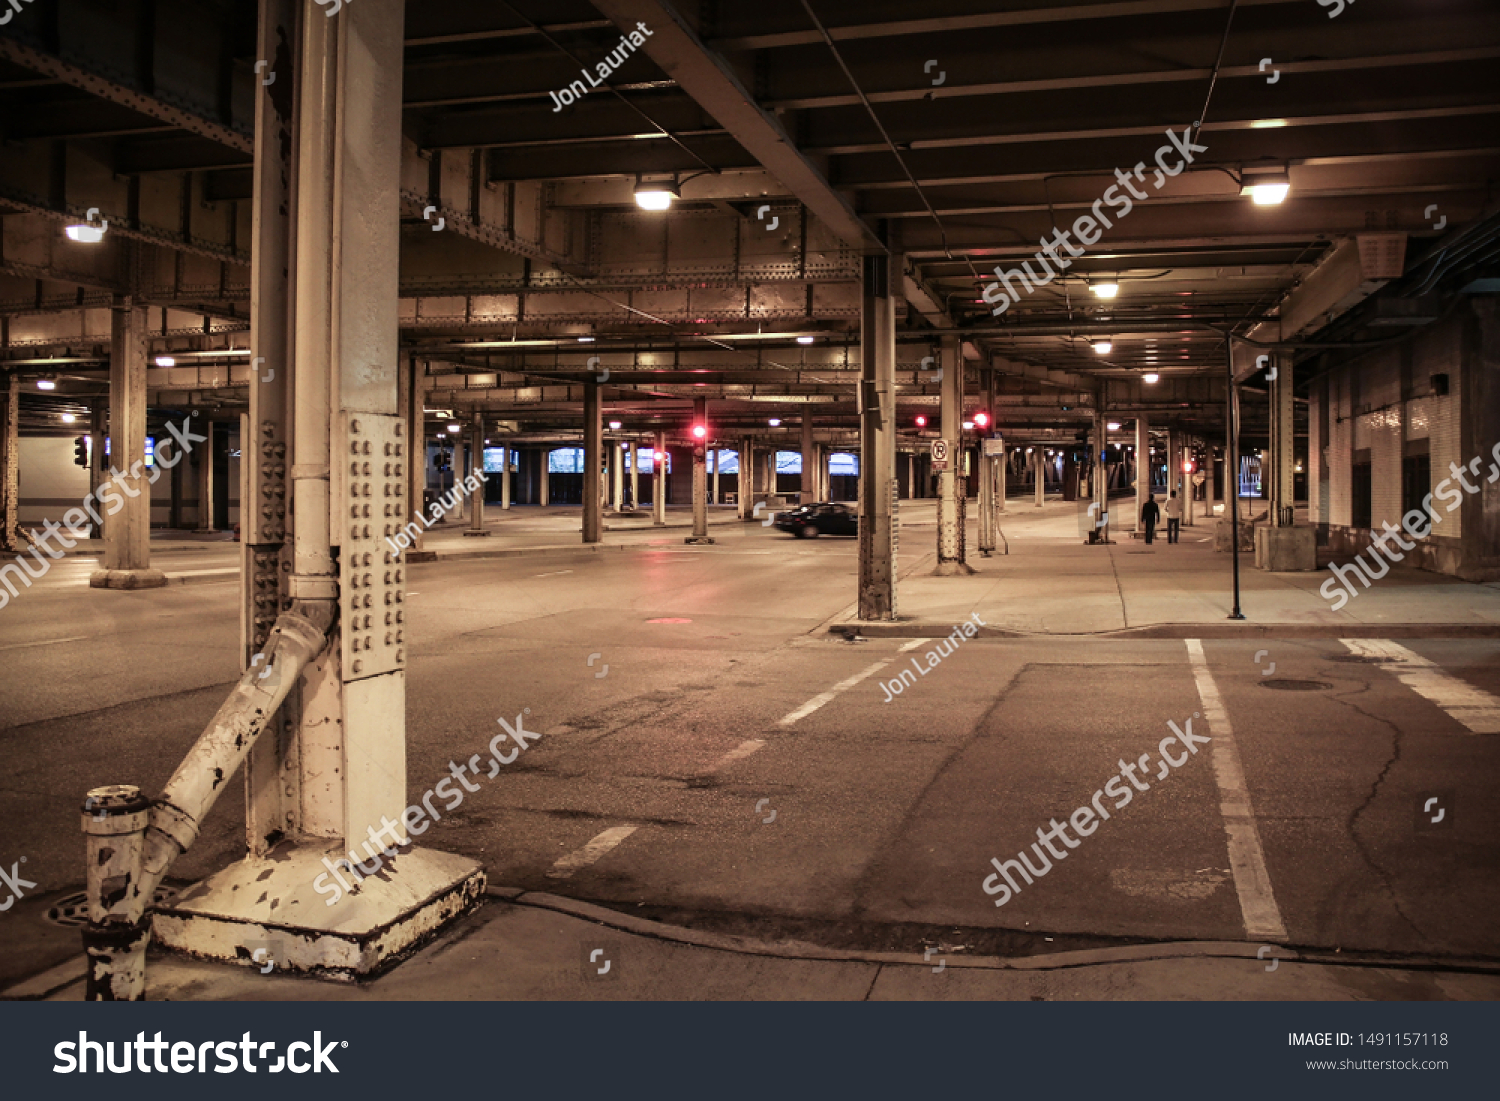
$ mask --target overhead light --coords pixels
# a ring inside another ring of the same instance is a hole
[[[582,343],[589,343],[594,342],[595,338],[592,336],[581,336],[577,338],[577,342]]]
[[[37,379],[36,384],[37,388],[41,390],[53,390],[57,387],[55,381],[50,379]]]
[[[1160,377],[1158,373],[1154,372],[1149,372],[1143,375],[1143,381],[1148,384],[1154,384],[1158,382]]]
[[[1110,299],[1117,296],[1119,289],[1119,284],[1113,281],[1090,283],[1090,289],[1094,295],[1101,298]]]
[[[447,431],[450,433],[457,433],[461,431],[461,425],[456,423],[447,425]]]
[[[771,427],[779,427],[782,423],[780,419],[773,418],[768,420],[768,425]]]
[[[1108,340],[1101,340],[1093,342],[1092,347],[1095,353],[1101,355],[1108,355],[1112,350],[1112,343]]]
[[[73,241],[81,243],[97,243],[103,240],[108,225],[107,221],[93,221],[94,217],[98,212],[97,208],[90,208],[88,220],[84,222],[71,224],[65,227],[65,235]]]
[[[1289,174],[1285,169],[1248,173],[1243,177],[1241,194],[1250,196],[1256,205],[1277,205],[1284,201],[1289,191],[1290,185]]]
[[[1265,129],[1287,127],[1288,121],[1282,118],[1271,119],[1255,120],[1250,123],[1251,129]]]
[[[678,184],[658,181],[650,183],[641,182],[637,183],[634,193],[636,203],[641,209],[651,211],[664,211],[669,209],[673,200],[680,198],[680,188]]]
[[[612,430],[619,430],[622,426],[622,422],[618,421],[608,421],[608,427]]]
[[[972,431],[975,426],[973,421],[963,421],[962,426],[965,431]]]
[[[176,365],[176,359],[170,356],[159,356],[154,359],[155,366],[160,367],[169,368]]]
[[[73,423],[76,419],[75,415],[71,413],[61,413],[61,418],[64,423]]]
[[[800,344],[813,344],[815,337],[808,335],[804,335],[796,337],[796,342]]]
[[[1112,432],[1120,430],[1121,426],[1121,422],[1107,422],[1107,430]]]

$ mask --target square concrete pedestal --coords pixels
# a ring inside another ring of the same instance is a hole
[[[1316,538],[1315,529],[1309,526],[1299,527],[1277,527],[1264,525],[1255,527],[1255,568],[1271,572],[1313,571],[1317,569]]]
[[[153,914],[153,940],[159,945],[197,957],[238,963],[267,971],[297,971],[336,981],[351,982],[377,974],[412,954],[446,925],[478,906],[487,882],[482,866],[467,857],[410,847],[383,858],[382,866],[360,881],[345,868],[340,872],[353,891],[337,890],[328,866],[347,856],[333,843],[286,842],[263,858],[248,857],[185,889]]]

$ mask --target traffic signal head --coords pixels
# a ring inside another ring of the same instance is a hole
[[[982,410],[975,413],[973,417],[973,422],[977,428],[984,429],[988,427],[990,422],[989,414]]]
[[[84,467],[88,467],[88,437],[80,436],[75,438],[75,464]]]
[[[1185,473],[1191,473],[1194,469],[1194,463],[1192,459],[1183,460],[1182,468]]]
[[[927,425],[927,418],[919,414],[915,419],[915,425],[919,428],[925,428]]]
[[[692,434],[696,440],[703,440],[706,438],[707,430],[705,426],[701,424],[695,424],[692,429]]]

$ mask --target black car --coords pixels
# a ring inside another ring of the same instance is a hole
[[[789,511],[777,513],[773,525],[781,530],[791,532],[800,538],[810,538],[825,534],[854,536],[858,534],[858,516],[855,510],[844,504],[827,502],[803,505]]]

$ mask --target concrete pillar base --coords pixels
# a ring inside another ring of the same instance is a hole
[[[425,551],[409,550],[402,557],[409,563],[429,562],[436,561],[438,557],[436,551]]]
[[[354,890],[344,894],[326,865],[347,857],[334,842],[283,842],[264,858],[247,857],[186,889],[170,903],[157,907],[152,920],[155,943],[189,955],[261,968],[273,962],[274,970],[304,973],[334,981],[351,982],[380,973],[404,959],[452,921],[472,911],[481,901],[487,882],[482,866],[466,857],[412,847],[384,859],[383,866],[359,882],[347,869],[339,872]]]
[[[466,537],[470,536],[475,537],[487,537],[491,535],[491,532],[487,530],[467,530],[463,533]]]
[[[1216,520],[1215,535],[1215,551],[1227,553],[1231,551],[1232,538],[1231,534],[1232,522],[1227,518],[1220,518]],[[1250,521],[1241,518],[1239,525],[1239,548],[1242,552],[1253,551],[1255,544],[1254,527]],[[1157,530],[1164,533],[1164,527]]]
[[[975,574],[976,570],[965,562],[955,560],[939,562],[930,576],[948,577],[953,576],[967,576]]]
[[[92,573],[89,580],[89,587],[127,590],[157,588],[166,586],[168,582],[163,571],[152,569],[143,570],[99,570]]]
[[[716,542],[713,538],[705,536],[690,536],[684,539],[684,544],[697,545],[712,545]]]
[[[1255,567],[1270,572],[1313,571],[1317,569],[1316,533],[1313,527],[1276,527],[1262,525],[1254,527]]]

